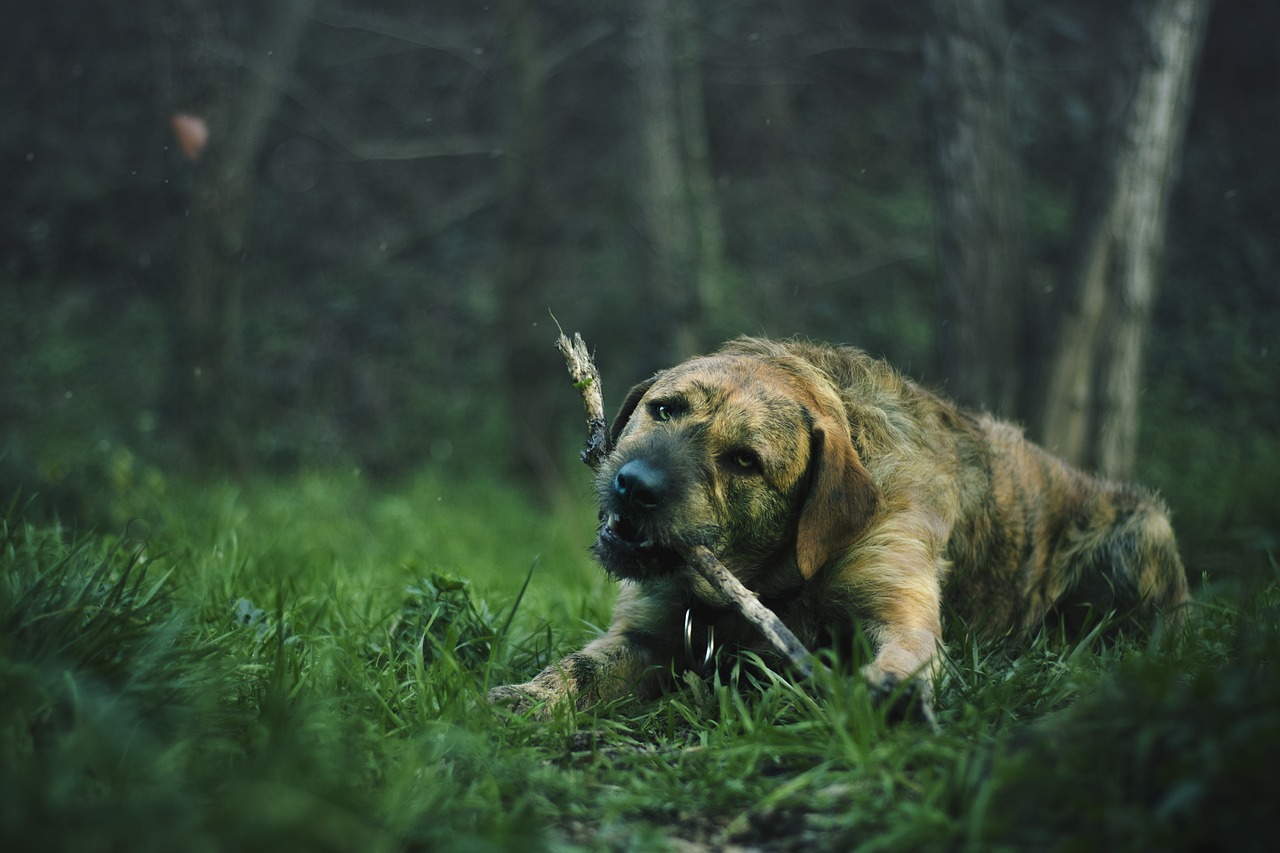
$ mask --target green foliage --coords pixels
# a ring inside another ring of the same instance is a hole
[[[152,306],[132,300],[107,323],[100,318],[108,309],[106,296],[88,285],[58,287],[22,286],[0,287],[0,399],[0,483],[10,495],[18,487],[39,491],[41,508],[58,507],[65,518],[119,528],[141,512],[151,497],[163,491],[163,479],[153,461],[136,452],[155,441],[156,416],[152,408],[160,383],[164,355],[163,320]]]
[[[1280,444],[1265,430],[1246,430],[1233,434],[1230,425],[1241,413],[1208,405],[1189,391],[1186,382],[1160,375],[1152,380],[1152,387],[1142,408],[1140,469],[1144,480],[1159,488],[1175,512],[1175,526],[1182,541],[1203,548],[1231,549],[1233,562],[1239,563],[1239,552],[1250,552],[1250,562],[1261,567],[1263,551],[1280,545],[1280,530],[1275,522],[1280,516],[1280,493],[1273,487],[1280,474]],[[1269,396],[1259,393],[1239,397],[1241,406],[1270,405]],[[1239,573],[1238,564],[1217,573],[1228,577]]]
[[[1174,666],[1164,655],[1134,652],[1065,713],[1033,725],[1021,742],[1011,743],[995,796],[1004,805],[989,827],[994,838],[1038,849],[1207,849],[1272,850],[1280,840],[1280,833],[1269,806],[1276,763],[1280,758],[1280,684],[1273,676],[1280,648],[1280,577],[1279,571],[1237,611],[1211,603],[1202,611],[1202,623],[1187,637]]]
[[[585,640],[581,618],[599,624],[608,612],[611,588],[537,534],[564,524],[552,515],[472,520],[501,490],[475,482],[437,503],[430,477],[394,495],[369,492],[356,479],[311,476],[247,488],[172,483],[148,539],[72,539],[58,526],[24,523],[12,506],[0,528],[0,782],[0,843],[8,849],[596,849],[746,846],[767,850],[1190,848],[1219,843],[1264,850],[1276,843],[1266,795],[1280,737],[1280,699],[1271,673],[1280,649],[1280,571],[1262,580],[1239,603],[1204,591],[1186,630],[1148,641],[1038,638],[1025,651],[956,637],[939,688],[939,728],[884,721],[858,678],[836,661],[799,686],[750,658],[708,681],[686,678],[673,693],[652,703],[629,701],[539,724],[486,706],[486,687],[525,676]],[[498,540],[490,560],[524,569],[509,571],[474,560],[484,538]],[[544,553],[530,575],[533,548]]]

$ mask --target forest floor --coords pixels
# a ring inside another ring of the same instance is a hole
[[[540,723],[485,704],[487,686],[522,679],[600,630],[608,618],[614,590],[585,553],[594,520],[586,503],[538,513],[496,485],[426,476],[395,490],[376,489],[351,476],[310,476],[244,484],[170,483],[146,513],[116,531],[80,532],[25,520],[20,499],[7,509],[0,532],[0,847],[12,850],[517,850],[1278,849],[1280,824],[1273,816],[1280,751],[1280,570],[1275,566],[1226,586],[1197,582],[1195,611],[1185,631],[1152,639],[1040,638],[1018,650],[954,637],[938,692],[938,727],[884,721],[847,665],[835,665],[801,686],[750,661],[710,680],[688,680],[660,701],[621,703]]]

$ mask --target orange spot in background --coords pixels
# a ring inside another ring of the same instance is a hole
[[[208,126],[202,117],[187,113],[177,113],[172,116],[170,122],[172,130],[185,157],[194,163],[198,159],[208,140]]]

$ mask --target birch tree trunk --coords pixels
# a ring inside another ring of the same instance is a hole
[[[949,379],[949,392],[962,403],[1009,417],[1018,414],[1023,368],[1029,355],[1026,339],[1029,331],[1020,208],[1021,184],[1019,165],[1013,146],[1010,95],[1004,62],[1008,37],[1002,0],[931,0],[932,22],[923,45],[924,87],[932,134],[936,240],[942,308],[941,348]]]
[[[1116,126],[1097,192],[1082,211],[1086,218],[1071,300],[1062,322],[1049,376],[1042,434],[1045,444],[1072,461],[1114,477],[1128,476],[1134,465],[1145,338],[1156,287],[1170,197],[1193,91],[1194,69],[1208,16],[1209,0],[1149,0],[1143,9],[1142,30],[1130,98]]]

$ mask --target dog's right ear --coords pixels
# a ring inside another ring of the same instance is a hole
[[[610,445],[616,445],[618,438],[633,414],[640,401],[656,381],[659,375],[655,374],[654,376],[637,384],[631,388],[613,421],[609,431]]]

